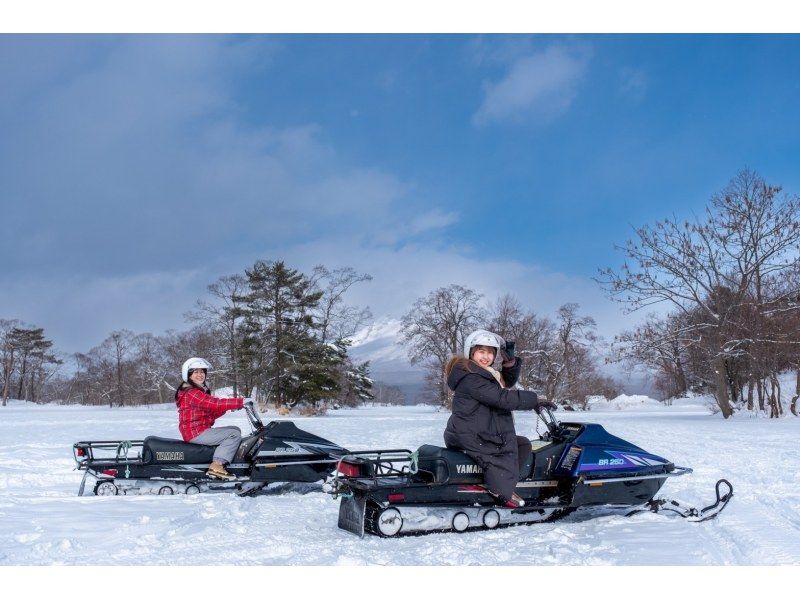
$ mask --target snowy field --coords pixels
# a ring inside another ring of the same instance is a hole
[[[788,417],[779,421],[739,416],[727,422],[692,403],[665,408],[630,400],[626,410],[607,408],[586,413],[558,414],[565,419],[600,422],[611,432],[682,465],[693,467],[695,474],[668,480],[660,494],[703,507],[713,501],[714,482],[722,476],[734,483],[735,495],[727,509],[716,519],[701,525],[649,512],[629,519],[604,511],[588,514],[579,511],[558,522],[463,534],[441,534],[397,539],[358,538],[337,528],[338,501],[320,492],[302,494],[286,492],[244,499],[232,495],[76,497],[82,473],[75,471],[70,447],[77,440],[139,439],[149,434],[177,437],[176,413],[170,407],[118,409],[61,406],[47,407],[15,403],[0,411],[0,559],[1,565],[60,564],[120,565],[125,564],[398,565],[647,565],[800,564],[800,418]],[[290,418],[300,427],[352,449],[416,447],[424,443],[439,444],[448,414],[429,407],[375,407],[336,411],[319,418]],[[531,414],[517,414],[518,433],[532,435],[534,419]],[[220,422],[250,430],[243,413],[228,413]]]

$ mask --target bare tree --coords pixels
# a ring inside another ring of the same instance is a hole
[[[395,385],[391,385],[379,382],[374,383],[373,391],[376,403],[381,404],[404,405],[406,404],[406,397],[400,388]]]
[[[632,369],[643,366],[656,374],[656,386],[667,399],[684,394],[689,388],[689,380],[686,369],[689,356],[687,347],[697,339],[685,337],[688,327],[675,313],[664,318],[650,313],[646,321],[631,331],[626,331],[617,336],[613,345],[613,361],[626,362]]]
[[[42,338],[35,343],[34,348],[31,353],[31,365],[28,384],[30,400],[36,402],[46,402],[51,398],[48,393],[48,386],[50,382],[59,372],[59,366],[63,364],[63,360],[50,350],[54,342],[46,339]]]
[[[98,346],[85,353],[75,353],[74,358],[77,365],[77,370],[74,375],[74,383],[72,387],[72,393],[78,397],[78,402],[82,404],[97,405],[108,402],[109,407],[113,407],[113,394],[115,389],[113,385],[113,369],[111,361],[104,356]]]
[[[135,373],[135,379],[132,384],[136,388],[134,398],[142,401],[146,404],[150,403],[151,396],[158,404],[169,402],[171,398],[166,395],[164,382],[172,366],[168,361],[161,340],[148,332],[135,336],[134,343],[134,349],[135,355],[132,369]]]
[[[637,229],[635,238],[622,247],[627,260],[618,272],[609,268],[601,270],[599,280],[614,298],[627,304],[631,311],[666,301],[682,314],[690,327],[680,333],[698,338],[696,346],[703,350],[713,375],[716,401],[725,419],[733,413],[731,398],[735,399],[737,377],[731,367],[737,360],[748,356],[754,346],[772,342],[763,333],[767,328],[760,325],[773,310],[780,309],[785,313],[800,309],[800,304],[790,299],[798,296],[798,289],[784,287],[778,296],[766,297],[766,282],[785,275],[797,266],[800,237],[800,204],[796,197],[783,196],[779,187],[770,186],[752,170],[742,170],[720,194],[713,197],[702,221],[682,222],[674,218]]]
[[[108,357],[112,365],[113,371],[113,381],[114,391],[113,395],[118,405],[121,407],[125,405],[125,398],[130,385],[127,379],[123,381],[123,377],[128,377],[130,370],[127,366],[126,361],[134,342],[134,335],[130,330],[125,329],[112,332],[109,336],[101,345],[101,349]]]
[[[542,382],[545,378],[546,361],[541,355],[549,355],[556,343],[555,326],[549,318],[537,316],[533,311],[524,311],[518,299],[508,293],[489,304],[487,316],[488,328],[506,339],[516,343],[516,354],[522,358],[523,364],[518,382],[521,386],[543,392]]]
[[[242,342],[242,335],[239,329],[239,322],[243,318],[245,305],[244,296],[249,289],[247,279],[239,274],[223,276],[207,287],[209,294],[214,298],[211,302],[201,299],[197,301],[195,310],[186,313],[187,320],[197,323],[201,323],[210,329],[217,332],[225,341],[226,350],[224,354],[224,363],[216,363],[217,374],[227,374],[232,383],[234,396],[238,396],[241,375],[240,370],[239,349]]]
[[[12,377],[16,364],[16,343],[12,331],[22,325],[18,320],[12,320],[0,319],[0,357],[2,365],[2,405],[6,407],[12,383]]]
[[[435,290],[414,302],[412,307],[402,318],[400,331],[403,343],[408,346],[411,364],[422,364],[428,372],[427,378],[441,405],[447,405],[449,401],[449,394],[443,379],[443,370],[446,363],[452,355],[461,354],[465,337],[477,327],[482,319],[483,311],[479,303],[482,296],[476,292],[460,285],[453,284]]]
[[[345,304],[344,299],[345,294],[355,285],[362,282],[368,282],[372,280],[372,276],[367,274],[359,274],[351,267],[347,267],[331,270],[319,264],[313,270],[311,278],[316,288],[322,291],[322,296],[315,312],[315,318],[318,324],[318,334],[322,343],[334,342],[351,336],[368,323],[372,317],[371,310],[367,307],[361,308]]]
[[[545,376],[543,382],[545,395],[549,400],[560,403],[571,403],[585,409],[590,379],[598,377],[592,351],[598,339],[594,331],[596,324],[592,317],[578,315],[579,305],[575,303],[569,303],[561,306],[558,311],[554,342],[550,345],[549,350],[541,349],[533,352],[533,356],[541,361]]]

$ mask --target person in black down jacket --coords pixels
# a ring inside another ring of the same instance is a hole
[[[500,336],[485,330],[478,330],[469,335],[464,345],[464,356],[453,356],[446,365],[445,372],[449,388],[454,391],[452,412],[443,435],[447,448],[464,451],[484,469],[484,483],[488,491],[495,496],[500,504],[512,508],[525,505],[514,492],[518,480],[520,468],[531,452],[531,443],[527,438],[516,435],[512,410],[535,410],[552,404],[545,401],[539,402],[536,392],[512,389],[518,379],[521,367],[521,359],[513,355],[513,343],[506,343]],[[499,373],[492,366],[499,352],[502,358],[502,369]]]

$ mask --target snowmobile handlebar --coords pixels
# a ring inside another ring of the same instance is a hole
[[[263,429],[264,425],[256,409],[253,400],[249,400],[244,403],[244,409],[246,413],[251,424],[256,431]]]
[[[540,410],[536,412],[537,418],[541,419],[547,428],[548,431],[551,438],[556,438],[559,436],[559,432],[561,425],[549,407],[543,406]]]

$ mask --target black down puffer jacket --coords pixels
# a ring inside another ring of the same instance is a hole
[[[484,469],[484,481],[489,490],[504,499],[511,497],[517,482],[519,473],[517,436],[515,431],[512,410],[533,410],[539,405],[536,392],[503,388],[489,371],[472,362],[468,363],[458,362],[452,367],[447,379],[448,387],[454,391],[452,414],[449,419],[444,434],[446,447],[464,451]],[[503,368],[501,373],[507,387],[513,386],[518,378],[522,361],[516,357],[516,364],[510,368]]]

